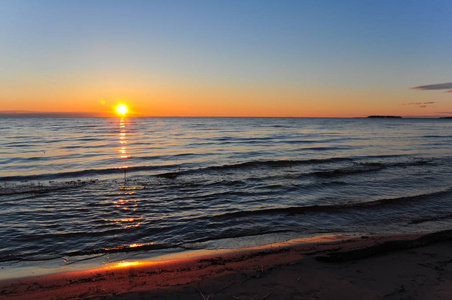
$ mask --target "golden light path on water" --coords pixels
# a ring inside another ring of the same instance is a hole
[[[127,267],[140,265],[144,263],[138,261],[134,261],[128,262],[130,261],[125,261],[123,262],[118,263],[113,267],[118,268]]]
[[[126,128],[127,120],[125,117],[119,118],[119,136],[118,134],[119,142],[119,158],[121,162],[119,169],[123,170],[124,174],[124,180],[123,184],[119,186],[119,193],[121,198],[112,201],[114,208],[118,213],[118,217],[106,219],[103,221],[120,226],[120,230],[126,230],[129,228],[140,226],[143,217],[134,215],[137,209],[137,200],[127,199],[129,197],[134,194],[137,187],[127,185],[127,171],[128,167],[127,160],[130,156],[127,151],[127,132]],[[137,247],[138,244],[132,244],[130,245],[124,245],[119,247]]]
[[[127,151],[126,144],[127,144],[126,137],[126,128],[125,119],[121,117],[120,122],[119,141],[121,146],[119,151],[120,153],[120,158],[122,159],[126,159],[130,157],[127,155]],[[127,168],[127,166],[123,166],[123,168]]]

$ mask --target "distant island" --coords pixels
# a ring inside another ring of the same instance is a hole
[[[400,116],[386,116],[376,115],[372,115],[367,117],[368,118],[403,118]]]
[[[452,119],[452,116],[448,116],[446,117],[441,117],[438,119]]]
[[[7,118],[56,118],[79,117],[100,117],[111,116],[106,113],[86,112],[49,112],[35,111],[17,110],[1,111],[0,109],[0,118],[4,117]]]

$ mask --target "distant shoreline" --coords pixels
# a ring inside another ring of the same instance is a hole
[[[368,118],[395,118],[399,119],[403,117],[399,116],[393,116],[377,115],[372,115],[367,117]]]

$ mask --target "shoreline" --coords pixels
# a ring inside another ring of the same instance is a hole
[[[172,299],[183,297],[188,299],[212,299],[264,299],[282,299],[293,298],[296,292],[300,299],[316,297],[324,300],[336,294],[349,295],[348,299],[394,297],[415,292],[419,296],[434,295],[439,300],[441,295],[452,297],[452,260],[449,255],[452,244],[452,229],[428,234],[408,234],[377,236],[326,235],[243,249],[211,250],[202,250],[170,254],[150,260],[129,261],[94,269],[33,277],[10,279],[0,281],[0,297],[15,299],[79,299],[83,298],[98,299],[147,299],[153,297]],[[371,286],[383,282],[387,282],[379,287]],[[410,284],[416,285],[416,289],[409,289]],[[403,276],[399,272],[409,272]],[[399,284],[399,280],[405,280],[403,284]]]

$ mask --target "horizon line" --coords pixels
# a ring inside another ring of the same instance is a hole
[[[112,112],[47,112],[39,111],[17,110],[6,110],[4,111],[0,111],[0,117],[19,117],[26,118],[39,117],[56,118],[60,117],[75,118],[79,117],[96,118],[114,118],[119,117]],[[363,116],[346,117],[336,116],[331,117],[317,116],[230,116],[226,115],[222,116],[205,116],[201,115],[197,116],[184,116],[170,115],[164,116],[150,115],[132,114],[126,117],[139,118],[143,117],[148,118],[152,117],[159,118],[191,118],[189,117],[198,118],[272,118],[366,118],[374,114]],[[402,116],[402,118],[435,118],[450,117],[447,115],[415,115],[417,116],[409,115]]]

